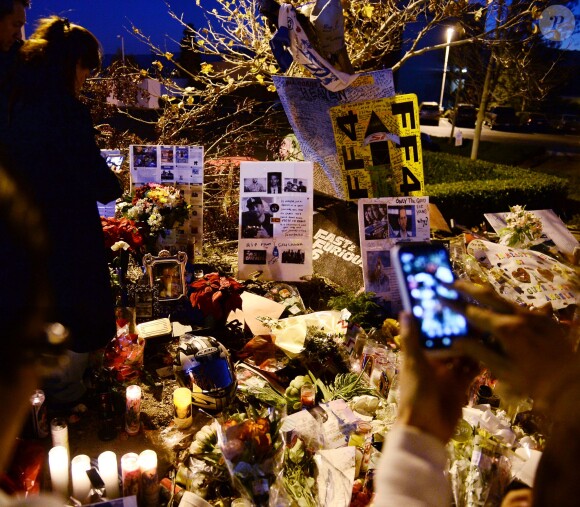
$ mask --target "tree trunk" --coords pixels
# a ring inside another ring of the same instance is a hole
[[[487,106],[493,66],[494,60],[494,56],[492,51],[488,64],[482,93],[476,123],[470,160],[477,160],[479,145],[483,123]]]

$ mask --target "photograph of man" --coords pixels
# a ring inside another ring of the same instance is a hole
[[[307,190],[306,186],[304,185],[302,181],[299,180],[298,183],[298,192],[306,192]]]
[[[368,282],[368,287],[365,287],[367,291],[371,291],[377,293],[384,293],[390,291],[389,269],[391,265],[390,260],[390,251],[368,251],[367,256]]]
[[[265,189],[264,185],[260,182],[258,178],[245,178],[244,181],[244,190],[247,192],[263,192],[266,190]]]
[[[274,194],[278,194],[282,193],[282,183],[281,185],[282,179],[280,171],[274,173],[268,173],[268,193]]]
[[[407,206],[394,207],[390,207],[389,212],[392,218],[394,212],[396,213],[397,219],[396,224],[391,223],[390,237],[395,238],[408,238],[416,236],[413,231],[412,221],[409,221],[409,216],[413,217],[412,208]]]
[[[242,230],[241,238],[269,238],[273,236],[273,225],[271,221],[273,215],[265,210],[268,203],[264,203],[261,197],[250,197],[246,203],[247,211],[242,212],[241,224]]]

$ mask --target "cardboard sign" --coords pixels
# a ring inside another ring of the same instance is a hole
[[[413,93],[387,98],[339,105],[330,109],[333,128],[339,161],[341,167],[344,192],[349,200],[378,197],[395,196],[422,196],[424,191],[424,181],[417,98]],[[372,167],[376,173],[379,167],[384,171],[377,176],[386,183],[381,187],[377,182],[373,183],[370,170]]]

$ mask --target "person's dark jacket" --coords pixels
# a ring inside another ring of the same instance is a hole
[[[109,169],[96,144],[91,117],[85,106],[72,96],[63,92],[39,92],[21,98],[11,105],[9,129],[2,133],[2,140],[41,209],[47,224],[50,243],[49,261],[46,267],[55,297],[53,319],[69,327],[71,334],[70,349],[76,352],[85,352],[101,348],[113,338],[116,330],[113,299],[102,230],[96,201],[109,202],[121,196],[122,188],[116,175]]]

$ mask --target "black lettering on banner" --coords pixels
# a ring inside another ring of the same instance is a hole
[[[403,128],[407,128],[407,119],[406,115],[408,114],[410,119],[410,128],[414,131],[416,128],[414,110],[412,101],[403,102],[397,103],[392,104],[392,115],[402,115],[402,122]]]
[[[359,180],[357,176],[347,175],[347,184],[349,200],[350,199],[368,198],[368,190],[365,188],[359,188]]]
[[[409,136],[402,136],[398,145],[399,148],[403,148],[405,151],[405,160],[410,160],[410,149],[413,148],[414,150],[414,156],[413,158],[414,162],[419,162],[419,158],[417,142],[417,136],[413,135]]]
[[[400,186],[400,192],[405,196],[409,196],[410,192],[417,191],[421,191],[421,184],[417,177],[413,174],[409,168],[402,166],[402,183]]]
[[[354,149],[353,147],[349,147],[348,152],[345,146],[342,146],[342,153],[344,162],[345,170],[364,169],[365,165],[363,159],[355,158]]]
[[[355,127],[358,122],[358,118],[357,114],[354,114],[353,111],[349,110],[347,115],[343,116],[337,117],[337,125],[343,133],[344,132],[348,137],[351,141],[356,141],[356,131]]]

